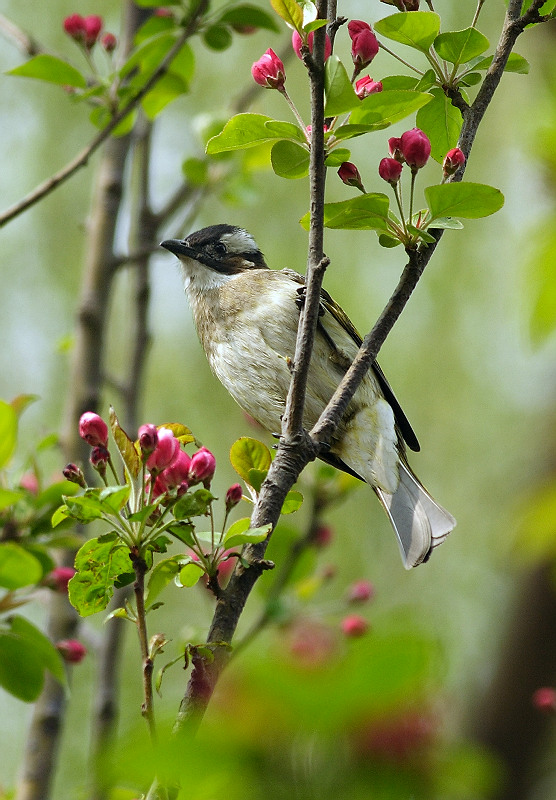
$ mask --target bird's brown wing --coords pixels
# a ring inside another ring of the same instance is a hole
[[[416,452],[420,450],[420,446],[417,437],[410,424],[386,378],[379,364],[375,361],[372,366],[373,371],[385,398],[392,408],[397,426],[405,442],[410,449]],[[326,290],[321,289],[321,306],[332,315],[348,334],[359,348],[362,343],[362,339],[359,333],[343,309],[337,304]],[[305,277],[289,269],[283,270],[283,272],[300,285],[305,285]],[[349,471],[344,465],[338,468]],[[328,459],[329,463],[337,467],[332,461]],[[331,338],[325,333],[326,339]],[[319,325],[322,333],[323,328]]]

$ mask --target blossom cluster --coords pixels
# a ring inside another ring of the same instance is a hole
[[[98,40],[105,51],[109,53],[113,52],[117,45],[117,40],[113,33],[106,32],[101,35],[102,28],[104,23],[102,17],[95,15],[91,15],[83,17],[79,14],[75,13],[65,18],[63,25],[64,30],[71,38],[88,51],[92,50]]]

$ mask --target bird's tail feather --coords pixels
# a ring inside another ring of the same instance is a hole
[[[394,495],[375,487],[376,492],[391,522],[397,536],[405,568],[409,569],[427,560],[433,548],[442,543],[457,523],[454,517],[434,500],[406,465],[400,460],[399,467],[400,482]]]

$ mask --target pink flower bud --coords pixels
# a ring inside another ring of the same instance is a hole
[[[83,644],[77,640],[71,639],[66,640],[61,640],[56,643],[56,647],[66,662],[71,663],[80,663],[86,655],[87,651]]]
[[[292,46],[298,58],[302,59],[301,49],[303,42],[301,35],[294,29],[292,36]],[[326,33],[325,44],[324,62],[328,59],[332,51],[332,44],[329,35]],[[314,34],[314,30],[308,34],[307,41],[307,45],[311,55],[313,51]]]
[[[85,41],[85,22],[83,17],[78,14],[73,14],[64,19],[63,26],[66,33],[76,41],[81,42]]]
[[[543,687],[538,689],[533,693],[532,700],[533,704],[537,709],[546,713],[553,714],[556,712],[556,690],[552,687]]]
[[[364,580],[360,580],[353,583],[348,589],[347,598],[348,602],[353,603],[361,603],[369,601],[374,595],[374,588],[371,582]]]
[[[183,492],[187,491],[188,485],[188,475],[191,463],[191,459],[187,453],[180,448],[179,452],[175,461],[171,466],[163,470],[157,477],[156,482],[155,491],[161,487],[165,491],[178,487],[182,488]]]
[[[460,166],[464,165],[466,160],[464,155],[460,148],[457,147],[450,150],[446,155],[443,164],[443,169],[444,175],[448,176],[454,174]]]
[[[337,174],[346,185],[358,188],[364,193],[365,191],[362,183],[360,174],[356,166],[350,162],[344,162],[340,167]]]
[[[111,53],[116,49],[117,45],[117,38],[113,33],[107,32],[101,37],[100,42],[101,45],[106,52]]]
[[[176,461],[181,450],[179,442],[170,429],[162,427],[158,431],[158,440],[155,448],[148,458],[146,464],[148,469],[152,472],[160,473],[165,469],[172,466]]]
[[[68,583],[75,573],[75,569],[71,567],[56,567],[49,573],[45,577],[43,581],[44,585],[62,594],[67,594],[68,590]]]
[[[189,478],[190,484],[202,482],[206,486],[208,486],[214,475],[216,465],[214,456],[206,447],[202,447],[192,456],[189,471]]]
[[[416,127],[402,134],[400,141],[400,149],[407,164],[411,167],[413,171],[420,169],[426,164],[429,158],[431,150],[431,145],[429,140],[425,133]]]
[[[154,16],[161,17],[173,17],[173,14],[171,10],[163,7],[159,8],[157,8],[154,12]]]
[[[85,45],[89,50],[95,45],[103,25],[103,21],[101,17],[96,15],[91,15],[84,18]]]
[[[79,485],[83,488],[86,488],[87,486],[82,470],[74,463],[68,463],[62,472],[66,480]]]
[[[150,455],[156,448],[158,441],[158,431],[156,425],[152,424],[143,424],[138,431],[138,439],[141,451],[144,457]]]
[[[241,501],[243,494],[242,488],[240,484],[236,483],[227,489],[225,504],[226,502],[226,510],[228,511],[235,506]]]
[[[348,30],[352,43],[351,55],[356,70],[360,71],[370,63],[378,53],[379,47],[378,41],[370,26],[365,22],[357,20],[353,20],[348,23]]]
[[[39,491],[39,483],[37,475],[33,471],[29,471],[23,474],[19,482],[19,486],[27,491],[33,495],[37,495]]]
[[[341,629],[345,636],[351,638],[356,638],[365,634],[368,630],[369,624],[365,618],[357,614],[353,614],[345,617],[341,623]]]
[[[90,462],[94,469],[103,477],[106,473],[106,466],[110,456],[109,451],[104,447],[99,445],[92,449],[90,457]]]
[[[399,181],[403,167],[402,163],[393,158],[383,158],[380,162],[378,171],[381,178],[393,186]]]
[[[79,423],[79,434],[86,442],[92,446],[101,446],[106,447],[108,440],[108,427],[102,418],[97,414],[93,412],[85,412],[81,417]]]
[[[355,93],[361,100],[368,96],[375,93],[382,92],[383,88],[382,82],[373,80],[370,76],[364,76],[364,77],[355,82]]]
[[[252,75],[256,83],[266,88],[282,90],[285,82],[285,69],[283,63],[273,50],[269,48],[258,61],[254,62],[251,69]]]
[[[401,137],[391,137],[388,141],[389,149],[390,156],[403,164],[405,160],[401,150]]]
[[[331,542],[333,537],[333,533],[331,528],[326,525],[319,525],[314,532],[312,536],[312,540],[314,544],[318,547],[324,547],[328,546]]]

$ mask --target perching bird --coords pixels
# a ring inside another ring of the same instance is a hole
[[[304,277],[290,270],[270,270],[252,235],[240,228],[221,223],[202,229],[181,240],[168,239],[160,244],[180,259],[185,287],[199,337],[213,372],[245,412],[271,432],[279,431],[291,377],[289,361],[294,355]],[[413,450],[419,450],[418,441],[379,366],[375,362],[358,388],[332,438],[330,448],[320,458],[368,483],[374,489],[396,532],[404,565],[408,569],[427,560],[433,548],[443,541],[456,524],[455,519],[430,496],[410,469],[406,458],[404,441]],[[306,429],[312,428],[352,361],[361,343],[361,338],[347,316],[326,292],[321,293],[321,309],[309,372],[303,421]]]

